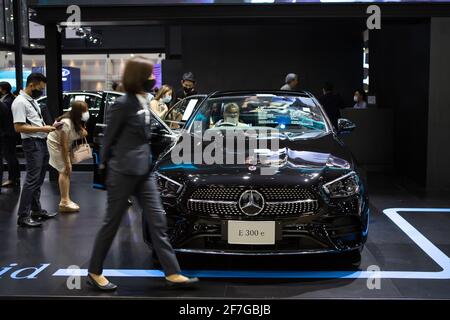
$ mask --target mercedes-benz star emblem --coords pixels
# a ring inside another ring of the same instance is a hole
[[[254,190],[248,190],[244,192],[240,195],[239,202],[239,207],[242,212],[248,216],[255,216],[259,214],[264,208],[265,201],[262,195],[258,191]]]

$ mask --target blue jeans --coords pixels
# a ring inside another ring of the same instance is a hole
[[[22,140],[23,149],[26,160],[26,178],[23,186],[19,204],[18,214],[20,218],[27,218],[30,214],[30,210],[38,212],[42,210],[40,202],[41,187],[44,181],[47,169],[49,159],[49,155],[45,139],[28,138]]]

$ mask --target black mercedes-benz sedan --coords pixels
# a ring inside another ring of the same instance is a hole
[[[154,168],[168,220],[170,239],[178,252],[188,252],[218,254],[258,255],[299,254],[334,252],[347,252],[359,254],[367,238],[369,218],[369,208],[367,192],[351,152],[343,143],[339,136],[353,130],[355,124],[345,119],[339,119],[338,128],[334,128],[317,99],[311,94],[304,92],[270,91],[248,92],[217,92],[210,95],[193,110],[181,133],[159,156]]]

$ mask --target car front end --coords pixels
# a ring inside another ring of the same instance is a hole
[[[281,132],[276,150],[277,161],[269,163],[274,169],[273,174],[264,174],[269,162],[260,161],[252,162],[247,151],[244,163],[221,164],[211,164],[188,162],[176,163],[170,150],[156,164],[156,175],[169,225],[169,236],[174,247],[179,252],[244,255],[304,254],[313,253],[359,251],[363,248],[368,232],[369,210],[367,192],[351,155],[333,131],[315,128],[308,131],[308,135],[304,137],[290,132]],[[270,111],[257,109],[259,119],[279,106],[285,111],[286,107],[278,101],[271,106]],[[285,121],[287,117],[278,112],[273,122]],[[230,128],[216,128],[223,134]],[[253,108],[247,112],[253,116]],[[309,129],[316,125],[309,123]],[[206,118],[197,114],[198,119]],[[243,128],[244,135],[249,129]],[[322,123],[329,120],[323,118]],[[245,119],[245,113],[240,115]],[[320,122],[317,118],[312,120]]]

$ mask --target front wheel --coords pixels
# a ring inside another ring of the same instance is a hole
[[[345,252],[339,254],[339,258],[340,262],[353,268],[357,268],[360,266],[361,262],[361,256],[362,248],[358,249],[357,249]]]

